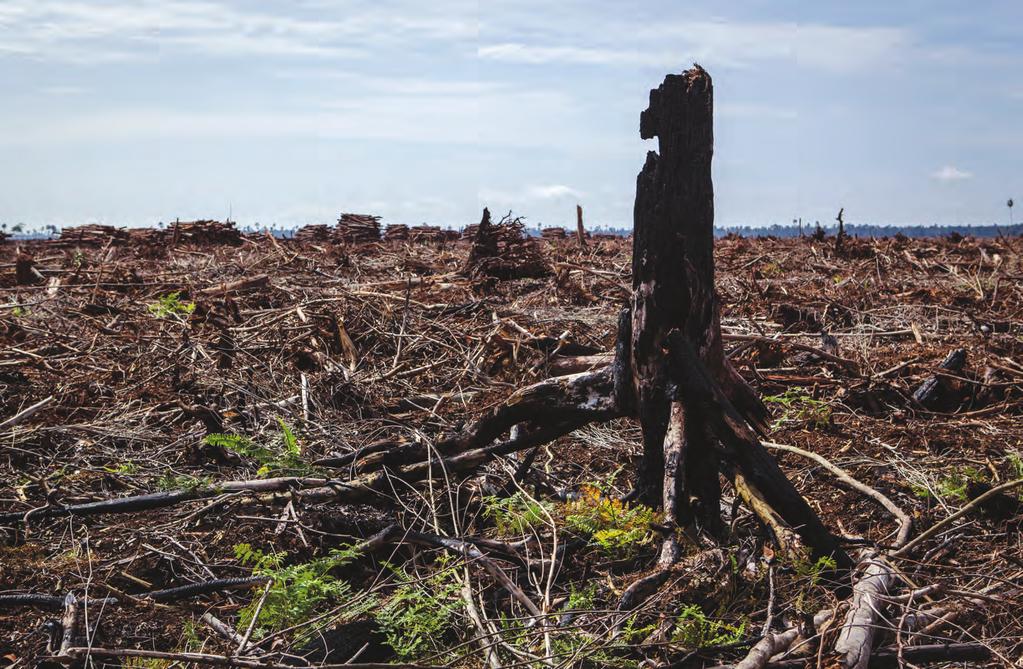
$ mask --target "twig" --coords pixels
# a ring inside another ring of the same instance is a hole
[[[50,395],[44,399],[24,409],[10,418],[0,423],[0,430],[6,429],[14,426],[22,422],[44,408],[54,400],[54,396]]]
[[[180,662],[233,667],[242,667],[248,669],[304,669],[303,665],[282,664],[229,656],[186,652],[167,652],[132,649],[117,649],[76,647],[68,649],[66,653],[50,659],[66,665],[88,657],[107,658],[130,657],[176,661]],[[437,665],[374,663],[317,664],[315,669],[394,669],[399,666],[408,669],[443,669]],[[306,669],[311,665],[305,665]]]
[[[971,513],[985,502],[999,494],[1023,485],[1023,477],[994,487],[970,502],[957,512],[937,523],[903,546],[898,550],[891,554],[892,558],[904,556],[914,548],[941,531],[957,520]]]
[[[893,545],[897,548],[905,544],[912,528],[912,519],[886,496],[875,489],[855,479],[844,470],[835,465],[819,454],[793,446],[773,442],[763,441],[763,445],[768,448],[794,453],[813,460],[835,475],[839,481],[873,499],[879,503],[895,517],[899,525],[898,533]]]

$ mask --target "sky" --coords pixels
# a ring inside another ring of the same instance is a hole
[[[841,2],[826,0],[645,1],[363,0],[0,0],[0,222],[33,226],[78,224],[149,225],[164,221],[230,217],[242,224],[286,226],[333,222],[341,211],[382,215],[384,223],[463,225],[478,221],[482,207],[523,216],[527,224],[573,225],[576,203],[583,204],[588,226],[630,227],[636,175],[655,143],[639,139],[638,116],[664,75],[700,63],[714,77],[716,223],[720,226],[831,221],[841,206],[848,224],[983,224],[1008,222],[1007,198],[1023,199],[1023,3],[922,0]]]

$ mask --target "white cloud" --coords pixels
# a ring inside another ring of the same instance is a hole
[[[582,197],[583,193],[569,186],[561,184],[552,184],[550,185],[532,186],[526,190],[527,196],[532,199],[540,199],[545,200],[569,197],[578,199]]]
[[[508,83],[492,81],[482,81],[470,79],[448,79],[383,76],[371,76],[356,72],[324,67],[292,67],[273,69],[273,75],[281,79],[303,81],[311,80],[344,82],[350,89],[363,89],[377,93],[414,96],[425,95],[462,95],[487,94],[511,89]]]
[[[947,165],[931,174],[931,178],[944,182],[967,180],[973,177],[972,173],[958,168],[951,165]]]
[[[533,204],[537,205],[546,203],[557,204],[560,199],[563,203],[568,200],[574,201],[582,199],[585,193],[570,186],[562,184],[549,184],[545,185],[534,185],[508,190],[490,187],[484,187],[479,190],[478,197],[480,203],[501,209],[517,209]]]
[[[529,64],[543,64],[557,62],[594,65],[621,64],[640,61],[647,61],[652,57],[628,51],[610,48],[593,48],[569,46],[539,46],[520,43],[502,43],[494,45],[481,47],[477,51],[480,58]]]
[[[90,91],[87,88],[73,85],[50,85],[48,86],[43,86],[38,89],[39,93],[50,96],[57,96],[61,97],[82,95]]]
[[[273,110],[267,111],[230,110],[226,111],[189,111],[155,108],[126,108],[53,119],[28,118],[8,119],[0,131],[0,145],[58,145],[70,143],[119,142],[176,139],[185,140],[239,138],[259,140],[274,138],[375,139],[400,141],[463,142],[479,121],[473,99],[421,99],[414,108],[394,104],[386,98],[362,98],[348,102],[324,105],[325,109],[310,111]]]
[[[638,25],[554,36],[564,43],[531,44],[525,41],[509,41],[482,47],[478,50],[479,56],[486,59],[527,64],[564,63],[590,65],[630,65],[676,67],[680,64],[696,61],[708,66],[746,67],[764,61],[793,63],[805,68],[832,71],[849,71],[879,64],[910,45],[910,36],[902,29],[883,27],[854,28],[821,24],[804,24],[784,22],[759,22],[690,21],[665,24],[654,27]],[[614,34],[623,38],[613,44],[573,44],[576,34]],[[680,44],[670,49],[658,48],[657,44]]]
[[[0,55],[14,55],[39,59],[91,64],[115,61],[163,58],[179,52],[226,56],[359,57],[386,43],[393,44],[416,40],[465,40],[478,34],[474,22],[457,13],[413,6],[399,18],[372,5],[323,8],[316,12],[279,12],[257,11],[239,3],[209,0],[4,0],[0,8]]]

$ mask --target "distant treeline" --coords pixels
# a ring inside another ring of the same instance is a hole
[[[1010,226],[1004,225],[928,225],[884,225],[848,224],[844,226],[846,234],[855,237],[873,238],[892,237],[899,235],[913,238],[942,237],[954,234],[979,238],[993,238],[1001,236],[1023,236],[1023,223]],[[814,235],[816,225],[785,225],[775,224],[770,226],[735,226],[715,228],[715,236],[722,237],[732,234],[744,237],[765,237],[790,238]],[[5,232],[14,239],[28,240],[53,238],[59,234],[59,228],[51,226],[41,229],[26,229],[21,225],[10,228],[0,225],[0,232]],[[245,233],[269,232],[277,238],[286,239],[291,238],[298,228],[273,226],[245,225],[238,228]],[[631,228],[603,226],[597,226],[589,230],[594,233],[628,236],[632,232]],[[837,225],[821,226],[827,236],[837,235]],[[541,227],[529,227],[524,231],[531,236],[540,236]]]
[[[846,234],[856,237],[874,238],[891,237],[898,235],[915,238],[947,236],[953,234],[983,238],[1023,235],[1023,223],[1010,226],[1000,225],[928,225],[888,225],[846,224],[844,227]],[[733,234],[745,237],[758,237],[769,236],[785,238],[814,235],[816,225],[803,225],[802,231],[798,225],[782,225],[776,224],[768,227],[738,226],[714,229],[717,237]],[[821,226],[825,233],[830,236],[837,234],[837,225]]]

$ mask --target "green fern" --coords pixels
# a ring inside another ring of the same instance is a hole
[[[165,474],[156,481],[157,488],[163,491],[173,491],[188,490],[192,491],[211,486],[214,480],[209,477],[198,477],[190,475],[183,475]]]
[[[459,593],[461,585],[454,568],[447,565],[451,559],[443,556],[438,559],[439,569],[425,580],[413,578],[402,569],[385,563],[400,583],[387,602],[377,612],[375,617],[387,637],[387,642],[402,660],[416,659],[430,651],[440,650],[440,639],[454,627],[454,616],[464,603]]]
[[[809,580],[811,586],[818,584],[822,575],[826,572],[837,569],[837,563],[835,559],[829,556],[821,556],[814,562],[810,562],[809,559],[801,558],[793,563],[793,569],[798,577]]]
[[[763,402],[770,404],[776,404],[782,407],[782,415],[774,424],[775,429],[785,423],[799,422],[808,423],[815,428],[823,428],[830,424],[832,416],[832,408],[827,402],[815,399],[802,388],[788,388],[782,395],[763,396]]]
[[[680,611],[671,638],[673,642],[677,643],[687,649],[695,650],[706,647],[733,644],[742,641],[745,636],[747,624],[745,620],[736,625],[709,618],[698,605],[693,604],[683,607]]]
[[[271,584],[256,620],[253,635],[257,639],[267,634],[300,624],[312,618],[325,605],[353,599],[352,588],[348,583],[333,576],[330,572],[349,563],[359,556],[359,551],[351,547],[331,550],[326,556],[303,563],[285,565],[286,554],[266,553],[244,542],[234,547],[235,556],[241,564],[252,567],[254,575],[270,577]],[[238,630],[247,630],[257,611],[258,598],[239,612]],[[364,597],[358,606],[346,607],[345,619],[353,619],[374,605],[372,598]],[[314,633],[315,629],[306,630],[306,635]]]
[[[582,486],[578,498],[565,505],[565,524],[569,530],[588,537],[606,553],[621,556],[633,555],[640,545],[651,543],[652,537],[651,526],[657,519],[657,513],[647,506],[626,504],[617,499],[604,496],[596,486]]]
[[[281,472],[297,475],[306,475],[313,470],[302,458],[301,448],[294,432],[281,418],[276,418],[281,431],[281,437],[279,445],[264,446],[243,435],[214,433],[206,436],[202,441],[207,445],[224,448],[242,456],[254,459],[260,466],[257,472],[258,476],[267,476],[272,473]]]
[[[506,498],[488,497],[484,499],[484,515],[494,521],[497,532],[502,536],[520,536],[542,526],[547,522],[548,516],[554,512],[553,504],[537,501],[520,491]]]

